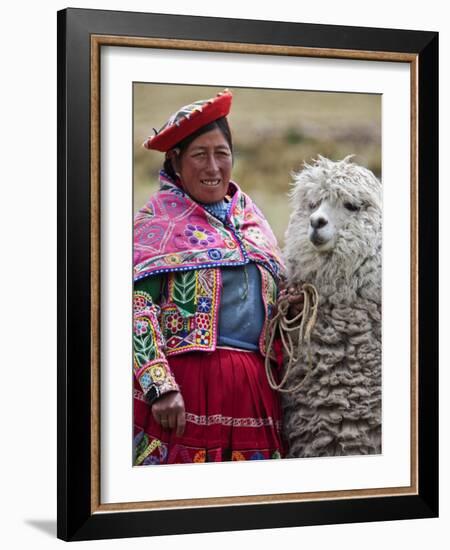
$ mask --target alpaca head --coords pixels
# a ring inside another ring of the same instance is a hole
[[[335,162],[320,156],[312,165],[305,165],[303,170],[293,174],[294,180],[291,196],[292,212],[286,236],[286,258],[288,267],[299,266],[301,270],[318,270],[327,263],[327,272],[333,267],[336,276],[349,276],[368,257],[379,251],[381,240],[381,184],[371,171],[350,161],[350,157]]]

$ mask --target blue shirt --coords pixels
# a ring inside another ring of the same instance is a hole
[[[255,263],[251,262],[245,266],[227,267],[221,268],[222,276],[222,289],[219,313],[218,334],[217,344],[220,345],[256,351],[259,351],[259,338],[264,324],[264,306],[261,296],[261,276],[258,268]],[[227,214],[230,204],[224,200],[204,205],[205,208],[224,222]]]

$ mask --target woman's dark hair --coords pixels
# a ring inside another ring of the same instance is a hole
[[[176,144],[173,148],[179,149],[179,156],[181,156],[191,143],[198,137],[208,132],[217,128],[221,131],[227,142],[230,148],[231,154],[233,151],[231,131],[226,117],[222,117],[208,124],[203,126]],[[175,171],[172,164],[171,159],[167,158],[166,159],[163,166],[164,170],[172,179],[176,179]]]

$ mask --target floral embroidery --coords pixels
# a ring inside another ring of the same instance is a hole
[[[243,453],[239,451],[233,451],[231,456],[231,460],[234,461],[240,461],[245,460],[245,457]]]
[[[147,333],[149,326],[147,321],[145,320],[135,320],[134,323],[134,333],[138,336],[140,336],[146,333]]]
[[[205,313],[199,313],[196,318],[197,324],[197,326],[201,329],[208,329],[210,321],[209,316]]]
[[[255,452],[250,456],[250,460],[261,460],[265,458],[263,454],[260,452]]]
[[[153,247],[158,249],[164,236],[165,232],[164,226],[155,224],[157,223],[152,223],[150,231],[147,232],[145,236],[149,246]]]
[[[196,332],[196,344],[205,345],[209,345],[210,341],[210,333],[208,330],[202,329],[198,329]]]
[[[206,452],[203,448],[202,450],[197,451],[195,455],[194,454],[193,462],[196,463],[202,463],[206,461]]]
[[[177,215],[183,212],[187,205],[185,199],[174,194],[166,198],[161,201],[164,209],[170,215]]]
[[[184,233],[188,238],[189,242],[194,245],[199,244],[203,246],[207,246],[215,242],[215,240],[213,236],[213,232],[198,225],[188,224]]]
[[[208,250],[208,256],[213,260],[220,260],[222,257],[222,253],[217,249],[212,249]]]
[[[166,371],[159,365],[155,365],[151,367],[150,366],[149,372],[154,382],[159,383],[157,382],[162,382],[166,377]]]
[[[211,298],[210,298],[202,296],[198,298],[198,310],[203,313],[209,313],[211,310]]]
[[[237,247],[237,245],[234,240],[230,239],[224,239],[224,244],[225,244],[227,248],[232,249],[236,249]]]
[[[151,306],[152,302],[151,297],[148,293],[142,292],[134,292],[133,301],[133,305],[134,313],[138,313],[142,311]]]
[[[180,256],[174,255],[168,255],[166,259],[167,263],[171,265],[176,265],[180,264],[182,260]]]
[[[173,314],[168,316],[167,319],[167,327],[171,332],[173,334],[180,332],[183,328],[183,319],[176,313]]]

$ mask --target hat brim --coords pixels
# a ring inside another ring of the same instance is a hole
[[[232,97],[232,93],[227,90],[218,94],[214,98],[207,100],[202,104],[193,104],[183,109],[183,114],[180,116],[175,115],[175,121],[171,124],[165,127],[155,135],[148,138],[143,144],[146,149],[159,150],[157,151],[166,152],[173,148],[179,142],[202,127],[218,119],[228,115],[231,107]]]

